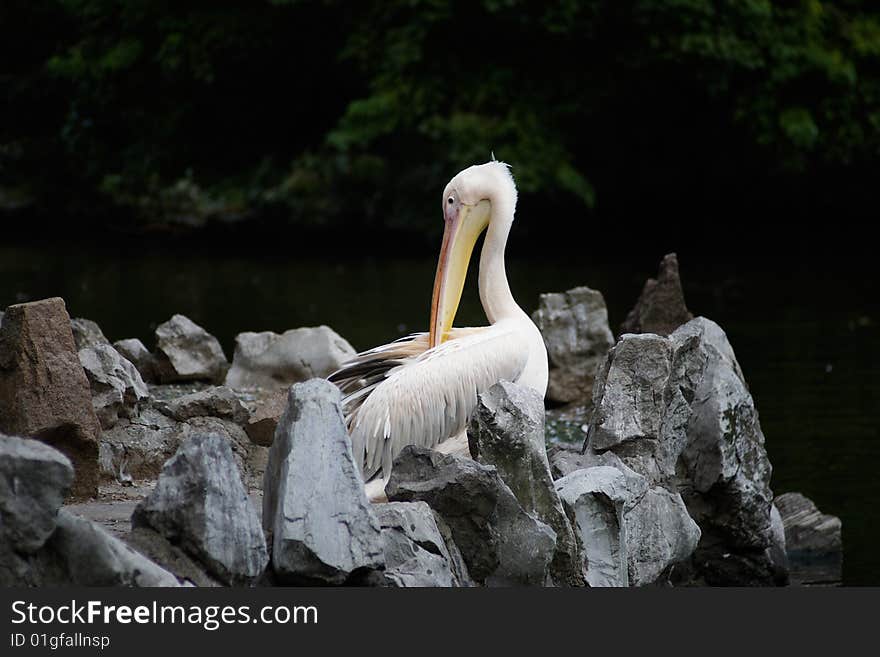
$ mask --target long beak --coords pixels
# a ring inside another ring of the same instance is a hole
[[[429,339],[429,347],[432,348],[447,340],[459,305],[473,248],[479,236],[488,224],[491,206],[489,200],[482,200],[474,206],[461,204],[453,213],[446,216],[446,222],[433,291],[432,300]]]

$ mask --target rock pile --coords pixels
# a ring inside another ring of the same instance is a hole
[[[554,367],[558,402],[593,399],[584,450],[555,447],[547,458],[543,399],[528,389],[503,381],[481,394],[468,426],[470,458],[409,446],[398,455],[385,491],[388,503],[369,504],[342,417],[339,390],[323,378],[354,350],[328,328],[239,335],[231,369],[214,337],[180,314],[157,328],[154,353],[136,339],[110,343],[93,321],[69,318],[60,298],[9,307],[0,325],[0,430],[26,437],[0,436],[0,585],[251,586],[269,585],[474,586],[633,586],[683,584],[783,584],[790,561],[840,554],[840,523],[797,493],[773,497],[769,485],[771,469],[757,412],[732,348],[720,326],[701,317],[672,326],[688,314],[683,302],[673,314],[664,306],[680,289],[674,257],[665,259],[657,282],[647,287],[632,315],[635,329],[669,333],[626,333],[613,345],[601,295],[585,287],[544,297],[538,314]],[[61,507],[68,495],[94,496],[99,479],[118,492],[152,486],[131,499],[131,531],[115,535]],[[591,396],[584,387],[593,378]]]

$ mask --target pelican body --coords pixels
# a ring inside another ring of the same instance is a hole
[[[350,434],[354,457],[362,472],[371,499],[381,497],[396,455],[407,445],[418,445],[450,453],[467,451],[466,426],[477,404],[477,396],[499,381],[506,380],[533,388],[544,396],[548,381],[548,362],[544,341],[537,327],[516,302],[510,290],[505,269],[505,248],[514,217],[517,195],[515,184],[506,164],[494,161],[465,169],[452,178],[443,193],[444,233],[432,295],[430,326],[428,333],[418,333],[359,354],[329,377],[343,392],[343,414]],[[486,231],[479,264],[479,294],[489,325],[484,327],[452,328],[472,252],[482,231]]]

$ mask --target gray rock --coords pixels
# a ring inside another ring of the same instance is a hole
[[[801,493],[791,492],[776,496],[775,503],[781,518],[784,531],[786,551],[790,554],[809,553],[815,556],[821,556],[839,553],[842,549],[842,523],[838,517],[822,513],[812,501]]]
[[[453,572],[452,558],[438,527],[433,513],[428,505],[422,502],[404,503],[400,501],[375,505],[376,514],[382,530],[382,541],[386,567],[384,576],[396,587],[449,587],[461,585]]]
[[[625,525],[623,516],[625,503],[631,497],[624,475],[615,468],[606,466],[578,470],[556,481],[556,489],[578,534],[583,556],[583,570],[587,583],[592,587],[628,587],[628,573]]]
[[[174,455],[182,440],[183,434],[179,423],[152,408],[144,408],[139,415],[130,419],[121,419],[112,429],[102,432],[99,456],[101,477],[105,480],[116,480],[123,483],[129,483],[133,480],[156,479],[164,463]]]
[[[70,321],[72,331],[77,350],[100,345],[109,345],[109,342],[96,322],[83,318],[72,318]]]
[[[556,481],[556,485],[570,519],[575,525],[583,551],[587,580],[591,586],[643,586],[661,582],[672,567],[688,559],[696,548],[700,535],[700,529],[689,516],[680,495],[659,486],[651,487],[646,479],[626,466],[614,454],[605,454],[595,459],[596,465],[573,471]]]
[[[228,441],[218,436],[198,434],[187,439],[174,456],[164,465],[154,491],[137,506],[132,516],[132,527],[150,527],[202,563],[209,572],[228,584],[243,585],[250,583],[262,573],[268,561],[265,539],[256,513],[242,484]]]
[[[40,548],[55,529],[57,513],[69,491],[73,478],[73,468],[68,459],[60,452],[38,441],[7,436],[0,434],[0,543],[17,553],[30,554]]]
[[[264,480],[263,525],[272,548],[272,563],[275,574],[281,582],[340,584],[369,570],[382,568],[384,562],[380,526],[371,505],[366,498],[363,481],[355,464],[340,409],[340,394],[335,386],[323,379],[314,379],[290,387],[287,410],[279,423],[269,456]]]
[[[627,558],[630,586],[641,586],[663,582],[672,567],[685,561],[694,554],[701,536],[701,530],[689,514],[680,494],[655,485],[624,514],[627,539]]]
[[[480,463],[493,465],[525,511],[550,526],[556,534],[556,545],[550,571],[555,584],[559,586],[583,586],[583,577],[576,538],[555,489],[546,452],[544,432],[544,405],[542,397],[532,389],[502,381],[480,395],[468,429],[468,436],[471,454]]]
[[[207,572],[204,566],[178,546],[173,544],[163,536],[149,527],[135,527],[122,539],[130,546],[150,560],[176,576],[180,582],[187,582],[198,587],[219,587],[224,585],[221,581]]]
[[[121,355],[133,364],[137,369],[144,381],[148,383],[157,383],[158,379],[156,369],[156,362],[154,357],[140,339],[133,338],[116,341],[113,345]]]
[[[549,382],[547,397],[551,402],[567,403],[579,400],[589,401],[597,368],[604,362],[607,352],[615,342],[608,324],[608,313],[602,293],[587,287],[578,287],[563,293],[550,293],[541,295],[538,308],[531,317],[543,335],[548,354],[549,370]]]
[[[156,408],[170,417],[179,421],[185,421],[195,417],[212,417],[226,419],[243,426],[249,418],[249,412],[242,402],[235,395],[231,389],[225,386],[219,386],[196,392],[167,401],[156,402]]]
[[[112,428],[118,421],[120,416],[131,417],[137,414],[141,403],[149,398],[149,392],[140,374],[133,364],[121,356],[117,350],[108,343],[97,343],[80,348],[78,355],[90,385],[92,396],[92,405],[103,429]]]
[[[172,457],[183,442],[193,435],[207,433],[224,438],[232,450],[234,460],[243,480],[250,480],[253,446],[242,428],[231,421],[212,417],[193,417],[184,422],[180,422],[148,406],[132,419],[122,419],[111,429],[103,433],[100,445],[100,463],[102,479],[116,480],[125,484],[138,480],[156,479],[165,462]]]
[[[773,508],[778,512],[784,538],[784,546],[789,567],[791,585],[826,586],[836,586],[841,584],[843,554],[842,550],[841,521],[835,516],[822,513],[813,502],[800,493],[786,493],[776,497]],[[777,555],[779,547],[774,544]]]
[[[222,382],[228,368],[228,363],[218,340],[188,318],[177,313],[169,320],[156,328],[156,370],[160,382],[203,380]]]
[[[226,385],[236,389],[252,387],[271,388],[287,387],[291,384],[317,377],[322,378],[337,370],[341,364],[353,357],[356,353],[349,343],[327,326],[317,326],[289,330],[280,335],[269,331],[240,333],[237,337],[232,366],[226,377]]]
[[[449,524],[455,544],[460,550],[470,574],[476,581],[490,586],[519,585],[543,585],[548,582],[550,562],[555,551],[556,535],[552,528],[527,513],[501,478],[495,466],[487,466],[457,455],[444,456],[434,451],[410,445],[404,448],[395,461],[386,492],[390,501],[424,501]]]
[[[772,537],[770,518],[772,495],[769,485],[771,471],[755,406],[731,347],[721,328],[709,320],[699,317],[682,326],[666,339],[654,334],[624,335],[611,351],[594,388],[595,414],[586,449],[593,454],[610,452],[649,481],[652,488],[660,486],[673,492],[680,491],[690,515],[701,528],[701,540],[694,557],[696,576],[711,584],[768,584],[778,581],[768,553]]]
[[[261,446],[271,446],[278,423],[287,406],[287,391],[279,390],[266,395],[258,404],[251,414],[245,426],[245,430],[252,442]]]
[[[686,306],[679,273],[679,266],[675,253],[665,255],[660,264],[657,278],[647,280],[639,298],[620,328],[620,334],[633,333],[652,333],[664,336],[668,336],[680,326],[691,320],[693,316]]]
[[[58,515],[58,527],[45,546],[48,559],[57,562],[63,575],[61,581],[57,581],[57,572],[47,582],[44,578],[43,585],[113,586],[136,587],[175,587],[180,585],[175,576],[91,522],[68,513],[62,509]]]
[[[60,450],[71,460],[75,474],[70,495],[79,498],[93,497],[97,492],[100,425],[93,411],[89,384],[78,357],[68,315],[62,298],[40,300],[7,307],[0,335],[0,431],[13,435],[35,438]]]

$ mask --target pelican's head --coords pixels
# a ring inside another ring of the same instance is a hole
[[[445,226],[432,297],[429,343],[431,348],[445,341],[452,326],[461,296],[472,251],[479,236],[492,222],[504,222],[497,227],[506,234],[512,222],[516,201],[516,189],[508,165],[502,162],[492,161],[487,163],[466,168],[451,179],[443,192],[442,203]]]

